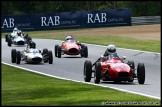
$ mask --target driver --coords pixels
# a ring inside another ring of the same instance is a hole
[[[73,36],[67,36],[64,41],[73,40],[75,40]]]
[[[112,44],[111,44],[107,46],[107,50],[105,52],[103,56],[109,56],[109,54],[117,53],[116,52],[116,46]]]
[[[112,44],[110,44],[109,46],[108,44],[106,51],[104,53],[103,57],[102,57],[98,59],[107,60],[108,59],[110,54],[116,54],[116,46]]]
[[[69,35],[67,36],[66,36],[65,40],[62,42],[66,42],[70,40],[71,41],[77,41],[75,42],[79,45],[81,45],[81,43],[80,42],[75,40],[75,38],[73,36]]]
[[[18,30],[18,28],[16,26],[13,31],[13,32],[17,32]]]

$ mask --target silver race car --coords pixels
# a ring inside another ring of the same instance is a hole
[[[10,48],[12,44],[17,45],[22,45],[20,46],[27,44],[28,44],[28,43],[31,39],[30,35],[29,37],[28,34],[22,33],[22,31],[20,30],[17,29],[19,28],[14,28],[13,32],[10,34],[6,34],[5,36],[5,40]]]
[[[28,48],[28,45],[27,48],[22,51],[17,51],[16,49],[12,49],[11,52],[11,62],[13,63],[20,64],[21,61],[24,61],[28,63],[40,63],[42,62],[52,64],[53,62],[53,56],[52,51],[47,49],[48,48],[43,49],[42,53],[41,50],[35,48],[36,46],[36,45],[33,41]]]

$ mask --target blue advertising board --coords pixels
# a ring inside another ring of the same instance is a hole
[[[114,10],[109,10],[91,11],[83,11],[69,12],[65,12],[46,14],[41,14],[25,15],[7,16],[2,16],[1,21],[1,28],[2,32],[11,32],[15,26],[20,27],[18,28],[24,31],[41,30],[53,30],[58,29],[77,28],[86,28],[99,27],[118,26],[130,26],[131,24],[131,9],[116,9]]]

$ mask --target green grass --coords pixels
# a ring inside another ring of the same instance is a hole
[[[64,105],[68,106],[81,105],[97,105],[101,106],[102,101],[103,102],[131,102],[131,103],[135,102],[140,104],[142,102],[148,103],[152,102],[152,103],[160,105],[160,100],[134,94],[127,93],[125,92],[121,92],[114,89],[106,88],[98,86],[90,85],[85,84],[81,83],[58,79],[30,72],[2,64],[1,78],[2,82],[2,91],[1,102],[2,106],[60,106]]]
[[[107,46],[107,45],[112,43],[116,45],[116,46],[120,48],[124,48],[140,50],[147,51],[156,52],[160,53],[160,40],[150,40],[142,39],[144,40],[138,39],[127,37],[123,37],[116,35],[115,37],[114,35],[110,36],[103,35],[95,36],[82,35],[80,36],[74,35],[75,38],[81,42],[93,44],[95,44]],[[28,32],[31,37],[34,38],[52,39],[60,40],[64,40],[64,39],[66,35],[55,35],[56,32],[65,32],[63,33],[67,34],[72,31],[76,32],[79,31],[84,30],[88,30],[86,29],[69,29],[67,30],[52,30],[42,31],[38,31]],[[2,33],[2,37],[4,37],[4,34],[6,33]],[[49,33],[52,34],[53,32],[53,36],[49,35]],[[89,28],[90,31],[93,28]],[[102,28],[97,28],[100,29]]]

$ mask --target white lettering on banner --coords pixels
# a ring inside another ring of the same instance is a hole
[[[4,19],[3,23],[4,24],[0,27],[3,28],[6,26],[7,28],[11,28],[14,27],[14,18],[10,18],[7,20],[8,19]]]
[[[101,14],[97,13],[95,14],[88,14],[87,13],[88,17],[87,23],[98,23],[111,22],[123,22],[124,20],[125,19],[121,17],[117,18],[106,18],[106,15],[108,14],[104,13],[99,13]]]
[[[53,19],[50,15],[49,19],[46,18],[48,17],[41,17],[41,26],[48,26],[53,25],[51,26],[58,25],[60,24],[60,17],[58,16],[54,16],[54,22]]]
[[[96,23],[97,20],[99,23],[102,22],[103,23],[103,22],[106,22],[107,19],[106,19],[106,13],[101,13],[101,14],[98,14],[98,13],[93,17],[93,14],[88,14],[88,20],[87,23]],[[92,18],[94,18],[92,19]],[[93,19],[95,19],[93,20]]]
[[[60,23],[60,17],[59,16],[55,16],[55,25],[59,25]]]
[[[88,14],[88,22],[87,23],[93,23],[92,16],[93,18],[93,14]],[[91,19],[91,22],[90,21]]]
[[[107,18],[106,20],[106,13],[101,13],[101,19],[102,17],[101,22],[106,22]]]

